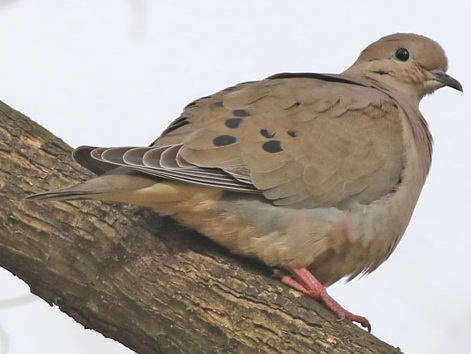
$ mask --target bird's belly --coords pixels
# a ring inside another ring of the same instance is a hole
[[[215,190],[208,187],[207,193],[199,188],[199,196],[190,197],[191,192],[182,200],[156,204],[154,209],[159,213],[169,215],[183,225],[194,229],[235,253],[258,259],[270,266],[280,266],[286,268],[307,267],[322,283],[329,285],[346,276],[354,277],[364,271],[372,271],[388,257],[401,237],[410,217],[409,211],[394,207],[394,202],[383,201],[366,206],[359,205],[348,210],[342,210],[335,208],[297,209],[275,206],[259,197],[214,194],[211,198],[207,196]]]

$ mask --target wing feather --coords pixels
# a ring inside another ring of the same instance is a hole
[[[80,153],[81,160],[88,152],[95,163],[90,163],[93,168],[107,169],[106,163],[127,167],[160,177],[221,188],[232,191],[261,193],[275,204],[296,207],[340,206],[352,203],[369,203],[392,192],[400,181],[404,165],[404,145],[402,141],[402,125],[404,113],[393,99],[377,89],[323,75],[294,77],[288,75],[256,82],[244,83],[193,102],[187,106],[182,114],[149,148],[99,148]]]

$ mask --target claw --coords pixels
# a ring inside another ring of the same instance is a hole
[[[327,309],[328,309],[336,315],[340,321],[346,319],[350,321],[359,323],[362,327],[367,329],[369,334],[371,331],[371,326],[369,321],[364,317],[353,314],[346,310],[327,293],[326,289],[314,276],[310,271],[305,268],[295,268],[290,270],[294,278],[287,276],[282,277],[281,281],[286,285],[295,289],[323,303]]]

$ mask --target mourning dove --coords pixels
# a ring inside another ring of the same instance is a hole
[[[78,162],[100,176],[74,186],[31,196],[36,199],[60,200],[85,198],[128,203],[149,207],[162,215],[170,216],[186,227],[193,228],[235,253],[257,259],[270,266],[282,267],[290,273],[282,278],[282,282],[320,301],[339,317],[357,322],[370,330],[369,320],[345,310],[328,295],[325,288],[344,277],[349,279],[374,270],[389,257],[406,229],[430,167],[433,140],[418,105],[423,96],[445,86],[462,91],[460,83],[446,73],[447,59],[442,48],[433,40],[414,34],[394,34],[380,39],[367,47],[354,64],[341,74],[285,73],[274,75],[264,80],[242,83],[188,104],[181,115],[148,147],[99,148],[84,146],[77,148],[73,155]]]

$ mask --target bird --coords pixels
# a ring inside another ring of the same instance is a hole
[[[406,229],[430,169],[432,150],[432,137],[427,124],[418,107],[423,97],[445,86],[464,91],[459,81],[447,74],[448,61],[444,51],[438,43],[424,36],[411,33],[398,33],[383,37],[366,47],[352,65],[340,74],[296,73],[280,73],[258,81],[244,82],[191,102],[150,146],[101,147],[81,146],[74,150],[72,158],[98,176],[73,186],[32,195],[28,199],[45,200],[91,199],[134,204],[151,208],[160,215],[169,216],[185,227],[194,229],[236,254],[256,259],[269,266],[282,269],[281,282],[319,301],[339,318],[355,322],[371,332],[369,319],[346,310],[328,294],[326,288],[341,279],[349,280],[373,271],[391,255]]]

